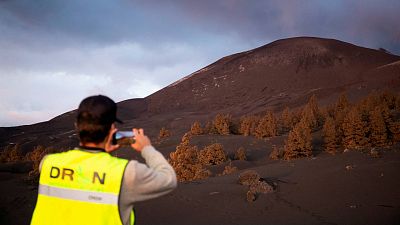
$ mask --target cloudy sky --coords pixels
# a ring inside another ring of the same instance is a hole
[[[48,120],[64,112],[75,109],[84,97],[94,94],[105,94],[117,101],[147,96],[175,81],[227,55],[251,49],[279,39],[297,36],[313,36],[333,38],[371,48],[384,48],[395,54],[400,55],[400,0],[258,0],[203,0],[199,1],[167,0],[35,0],[0,0],[0,126],[11,126],[35,123]]]

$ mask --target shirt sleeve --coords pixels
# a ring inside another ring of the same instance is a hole
[[[175,172],[171,165],[168,162],[161,153],[156,150],[151,146],[146,146],[141,152],[142,157],[146,160],[146,165],[133,160],[129,162],[125,171],[123,181],[121,192],[121,201],[123,201],[123,205],[132,204],[135,202],[142,201],[158,197],[171,191],[177,187],[177,180]]]

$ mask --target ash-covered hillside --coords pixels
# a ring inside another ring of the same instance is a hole
[[[181,110],[188,111],[206,110],[210,112],[223,109],[230,109],[238,114],[251,112],[260,108],[259,106],[278,107],[299,103],[298,100],[311,92],[318,93],[320,98],[325,98],[337,93],[338,88],[342,90],[354,85],[359,89],[381,88],[385,86],[395,86],[400,84],[400,78],[398,74],[400,67],[397,62],[400,57],[376,50],[368,49],[332,39],[310,38],[303,37],[280,40],[252,50],[225,57],[210,65],[180,80],[157,92],[147,98],[149,103],[149,111],[157,113]],[[382,79],[379,85],[367,81],[378,77]]]
[[[312,94],[316,94],[321,105],[329,103],[335,100],[340,93],[346,91],[350,98],[358,99],[375,89],[400,89],[400,57],[386,52],[357,46],[337,40],[317,38],[301,37],[279,40],[255,49],[225,57],[143,99],[131,99],[119,103],[119,115],[125,122],[121,129],[132,127],[144,127],[149,135],[156,135],[161,127],[167,127],[175,134],[183,134],[194,120],[205,120],[220,112],[229,113],[235,116],[258,113],[268,108],[275,111],[280,111],[286,106],[294,108],[304,105]],[[49,121],[33,125],[5,128],[0,128],[0,147],[18,143],[24,151],[28,151],[37,145],[51,146],[68,148],[77,144],[73,123],[76,112],[70,111]]]

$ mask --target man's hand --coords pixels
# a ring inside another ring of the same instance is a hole
[[[119,145],[113,145],[112,143],[114,132],[115,134],[118,130],[117,128],[116,130],[114,123],[111,128],[111,131],[108,136],[105,144],[105,148],[106,152],[111,152],[116,150],[121,146]]]
[[[135,129],[134,127],[133,131],[134,135],[135,143],[131,144],[131,147],[135,149],[136,151],[140,152],[142,151],[144,147],[152,145],[151,144],[150,139],[145,135],[143,129]]]

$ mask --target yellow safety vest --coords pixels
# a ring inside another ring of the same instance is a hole
[[[31,225],[89,225],[113,225],[115,224],[122,225],[122,221],[119,213],[118,204],[124,171],[128,162],[127,160],[114,157],[105,152],[88,152],[77,149],[62,153],[52,154],[47,156],[42,164],[37,203],[32,218]],[[134,214],[132,210],[130,223],[134,224]]]

